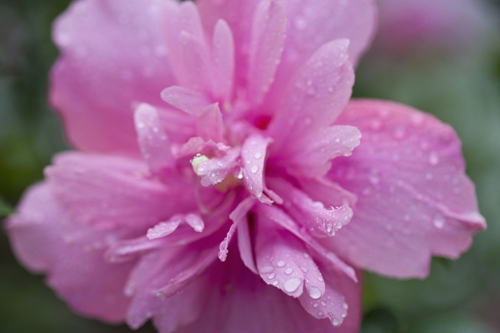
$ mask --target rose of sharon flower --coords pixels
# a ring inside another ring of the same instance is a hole
[[[357,61],[373,34],[375,9],[371,0],[268,1],[247,0],[233,1],[209,0],[179,3],[166,0],[82,0],[75,3],[56,23],[54,37],[62,52],[51,76],[51,102],[63,116],[70,140],[80,151],[60,154],[46,171],[46,180],[28,190],[16,214],[9,219],[8,228],[17,257],[32,271],[47,273],[49,285],[79,313],[109,322],[125,321],[135,329],[151,318],[160,332],[210,332],[245,333],[268,332],[358,332],[360,322],[361,298],[360,268],[399,278],[427,277],[431,255],[456,258],[471,245],[471,235],[486,226],[477,209],[473,185],[465,175],[459,140],[451,128],[430,116],[402,105],[372,100],[349,101],[354,78],[352,63]]]

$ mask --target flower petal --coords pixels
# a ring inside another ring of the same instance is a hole
[[[375,1],[371,0],[309,0],[306,7],[302,1],[286,0],[280,1],[285,5],[288,16],[287,40],[281,64],[276,75],[276,81],[270,95],[281,96],[281,87],[287,84],[300,66],[323,44],[336,39],[345,38],[351,41],[349,56],[352,61],[356,63],[368,46],[375,32],[376,24],[376,10]],[[247,61],[251,39],[252,21],[240,19],[252,15],[261,1],[255,0],[225,1],[222,5],[219,0],[198,0],[197,2],[204,26],[208,29],[213,29],[217,21],[221,18],[228,22],[234,34],[236,49],[236,64],[238,84],[245,82],[245,78],[248,72],[248,65]]]
[[[156,175],[160,175],[172,168],[175,165],[175,161],[170,150],[170,144],[167,136],[162,128],[158,113],[156,109],[150,105],[143,103],[137,107],[135,114],[135,123],[138,136],[139,145],[141,149],[144,158],[147,162],[152,173]]]
[[[353,214],[351,208],[345,204],[339,207],[326,208],[322,202],[316,202],[304,193],[286,181],[278,178],[270,178],[269,180],[271,185],[284,200],[284,208],[298,221],[312,233],[315,237],[330,237],[335,235],[337,231],[349,223]]]
[[[253,105],[257,105],[261,103],[273,82],[276,71],[280,62],[285,43],[287,24],[287,16],[284,4],[270,0],[264,0],[259,3],[256,9],[253,20],[249,59],[248,73],[247,76],[248,96]]]
[[[172,86],[165,89],[161,92],[161,96],[164,101],[177,108],[189,114],[197,116],[203,112],[207,106],[211,104],[209,99],[203,94],[197,91],[188,88],[177,86]]]
[[[205,140],[212,140],[215,142],[219,142],[223,141],[223,133],[224,129],[221,111],[218,104],[214,104],[207,107],[203,113],[198,117],[197,124],[197,130],[198,136],[203,138]]]
[[[344,156],[351,156],[353,149],[360,145],[361,134],[358,129],[352,126],[344,126],[338,125],[319,130],[301,140],[293,145],[288,145],[282,148],[277,154],[273,156],[273,166],[282,166],[289,174],[312,178],[324,176],[331,168],[331,160],[337,157]]]
[[[177,329],[180,325],[185,325],[196,319],[202,309],[207,296],[204,290],[210,286],[202,279],[192,280],[197,276],[212,262],[216,259],[214,250],[211,255],[201,255],[203,249],[193,245],[189,247],[171,248],[154,252],[143,257],[134,269],[131,274],[125,290],[128,296],[132,298],[127,317],[127,322],[132,328],[136,329],[143,325],[150,317],[161,323],[162,329],[167,326],[170,331]],[[174,289],[180,292],[174,294]]]
[[[318,255],[326,266],[343,273],[355,282],[358,281],[355,270],[344,262],[333,253],[321,245],[316,238],[312,237],[307,231],[307,230],[300,226],[284,212],[280,209],[274,206],[258,205],[256,209],[256,213],[286,229],[300,239]]]
[[[165,24],[164,29],[166,44],[170,52],[170,59],[173,71],[180,85],[193,90],[211,94],[214,84],[213,80],[212,63],[209,50],[200,19],[197,7],[191,2],[177,3],[173,2],[167,2],[165,16]]]
[[[216,91],[216,96],[225,102],[229,102],[232,96],[234,85],[235,59],[234,38],[231,29],[226,21],[222,20],[218,20],[215,26],[212,44],[212,53],[215,70],[215,74],[217,78]]]
[[[264,203],[271,204],[274,200],[281,201],[281,199],[273,192],[268,189],[265,184],[264,174],[266,157],[267,151],[267,147],[272,140],[266,138],[259,134],[254,134],[247,138],[243,145],[241,154],[243,167],[243,180],[248,191],[259,200]]]
[[[48,284],[57,292],[59,296],[67,301],[74,310],[84,315],[115,323],[124,320],[129,301],[122,292],[128,275],[132,267],[129,263],[123,264],[110,264],[105,262],[103,258],[103,248],[96,249],[66,242],[63,238],[63,233],[58,222],[69,219],[64,209],[55,199],[50,186],[46,183],[42,183],[31,188],[25,195],[20,204],[19,213],[11,217],[7,224],[7,230],[10,236],[14,250],[24,265],[37,272],[45,272],[48,276]],[[78,223],[74,223],[74,227],[78,228]]]
[[[305,293],[299,297],[299,301],[306,311],[318,319],[328,318],[334,327],[341,327],[347,331],[351,331],[353,327],[358,327],[361,319],[360,316],[361,282],[355,282],[339,272],[333,271],[327,271],[321,266],[326,286],[324,295],[320,295],[319,293],[306,295]]]
[[[289,81],[287,91],[269,128],[269,133],[275,141],[273,145],[274,151],[281,151],[283,146],[293,146],[313,134],[318,130],[332,125],[335,120],[342,111],[350,98],[354,81],[354,73],[352,65],[348,59],[347,49],[349,44],[348,40],[343,39],[334,41],[324,45],[315,53],[310,58],[293,79]]]
[[[184,328],[178,330],[179,333],[232,333],[236,332],[241,333],[267,332],[284,333],[355,333],[359,332],[360,312],[360,287],[347,289],[349,293],[346,298],[350,311],[345,323],[340,328],[334,328],[329,321],[316,319],[305,311],[297,299],[289,296],[272,286],[267,286],[260,277],[250,273],[245,268],[237,256],[231,256],[231,263],[215,263],[209,272],[211,281],[219,281],[210,287],[210,299],[196,321]],[[352,316],[353,321],[348,323]]]
[[[258,231],[255,236],[255,243],[256,261],[259,273],[265,282],[278,288],[287,294],[294,297],[299,297],[303,292],[303,288],[306,287],[310,296],[318,298],[325,293],[325,283],[320,271],[302,243],[293,235],[285,230],[278,230],[273,222],[266,220],[263,215],[258,215]]]
[[[472,234],[485,228],[484,218],[478,213],[474,187],[464,172],[465,167],[460,148],[460,142],[451,128],[432,117],[405,106],[388,102],[367,100],[351,102],[337,123],[357,126],[363,134],[362,143],[350,158],[334,160],[329,177],[359,197],[351,223],[340,231],[337,237],[323,242],[351,263],[378,273],[400,278],[426,277],[429,271],[430,257],[434,255],[456,258],[470,246]]]
[[[118,3],[110,0],[75,1],[66,12],[57,19],[53,37],[62,54],[51,73],[50,103],[63,116],[68,138],[80,150],[95,152],[118,152],[139,156],[133,120],[133,103],[145,102],[155,105],[162,105],[158,93],[173,82],[166,51],[161,34],[161,15],[166,3],[160,0],[147,0],[139,2],[132,0],[125,0]]]
[[[145,164],[131,159],[74,153],[65,153],[57,156],[53,165],[46,169],[47,178],[57,198],[67,208],[69,213],[77,217],[82,221],[109,227],[119,225],[138,226],[136,225],[151,226],[165,220],[173,214],[196,210],[196,205],[192,191],[188,191],[181,177],[176,181],[181,182],[166,185],[157,180],[151,178]]]

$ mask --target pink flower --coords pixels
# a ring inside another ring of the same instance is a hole
[[[17,257],[31,270],[48,274],[48,282],[77,312],[111,322],[125,321],[135,329],[151,318],[160,332],[225,332],[229,333],[282,332],[357,332],[360,322],[361,268],[397,278],[426,277],[432,255],[456,258],[471,245],[471,235],[486,226],[477,209],[473,185],[465,175],[459,141],[452,129],[430,116],[401,105],[378,101],[349,101],[354,80],[352,61],[356,62],[372,37],[375,11],[372,1],[362,0],[273,1],[242,0],[238,1],[200,0],[196,3],[161,0],[80,0],[56,22],[54,38],[63,52],[52,73],[51,102],[63,116],[70,140],[81,151],[59,154],[46,172],[47,179],[27,192],[16,215],[9,219],[8,228]]]

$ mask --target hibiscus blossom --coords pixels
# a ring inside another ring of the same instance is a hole
[[[252,0],[233,1],[207,0],[179,3],[168,0],[79,0],[56,23],[54,37],[62,52],[51,76],[51,102],[64,119],[69,138],[80,151],[60,154],[46,171],[46,180],[30,189],[20,204],[19,213],[8,220],[8,228],[17,257],[31,270],[48,274],[48,284],[79,313],[110,322],[125,321],[134,329],[151,319],[160,332],[346,332],[358,332],[361,309],[361,268],[398,278],[427,277],[431,255],[456,258],[471,245],[471,235],[486,226],[477,209],[473,185],[466,177],[458,138],[450,127],[419,111],[388,102],[364,100],[349,102],[354,78],[353,66],[367,46],[374,29],[375,4],[367,0],[262,1]]]

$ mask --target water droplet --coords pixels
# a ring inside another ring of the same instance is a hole
[[[290,275],[293,271],[293,269],[291,268],[286,268],[285,270],[285,274]]]
[[[266,274],[264,273],[269,273],[273,271],[273,267],[269,266],[265,266],[261,268],[260,271],[260,272]]]
[[[275,286],[276,286],[280,283],[276,280],[274,281],[273,281],[272,285]]]
[[[429,155],[429,163],[434,166],[439,164],[439,155],[435,152],[431,152]]]
[[[256,159],[260,159],[262,157],[262,153],[258,152],[257,151],[254,155],[255,160]]]
[[[276,276],[276,274],[274,273],[272,273],[268,275],[269,280],[270,279],[274,279]]]
[[[307,272],[308,271],[306,267],[300,267],[300,268],[303,272]]]
[[[321,296],[322,295],[320,289],[316,287],[313,286],[309,288],[309,296],[313,299],[319,299]]]
[[[333,326],[338,327],[340,325],[340,321],[336,318],[335,317],[332,321]]]
[[[284,287],[285,291],[291,293],[297,290],[301,284],[302,282],[302,280],[298,278],[291,278],[284,283]]]
[[[284,267],[286,265],[285,261],[281,260],[277,263],[278,268],[279,267]]]
[[[441,229],[443,228],[445,223],[445,219],[443,215],[439,214],[437,214],[434,218],[433,223],[436,228]]]
[[[343,308],[347,310],[348,310],[348,304],[347,303],[343,303]]]
[[[260,168],[256,165],[254,165],[251,167],[251,171],[253,174],[257,173],[257,172],[259,169]]]

